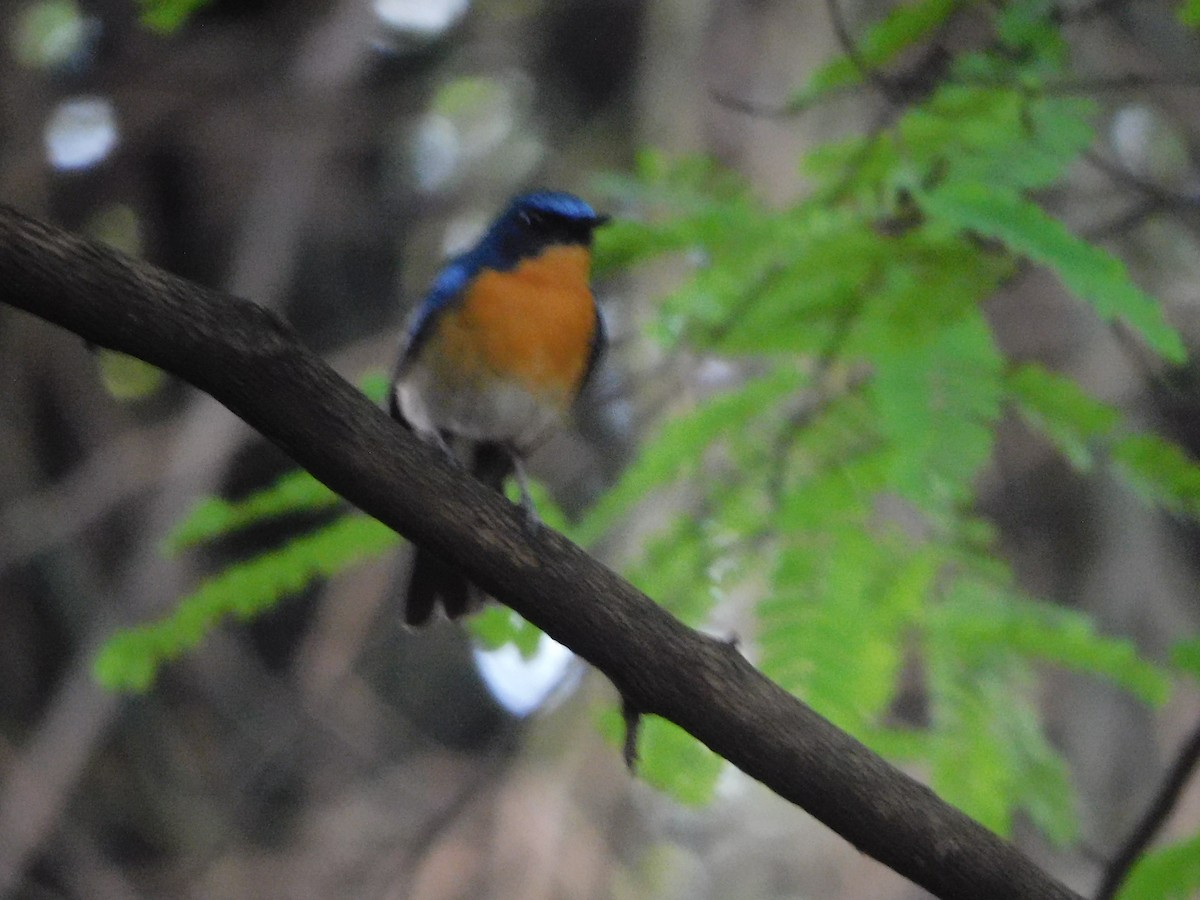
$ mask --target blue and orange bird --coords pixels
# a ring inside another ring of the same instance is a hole
[[[527,515],[534,516],[525,479],[524,459],[564,420],[602,354],[606,338],[590,284],[592,231],[608,220],[581,199],[568,193],[545,191],[516,196],[471,250],[448,261],[411,317],[393,377],[389,403],[392,416],[412,428],[420,437],[465,463],[476,477],[501,492],[508,476],[515,475]],[[479,593],[461,573],[419,547],[414,554],[404,617],[410,626],[428,622],[439,600],[448,617],[456,618],[475,606]]]

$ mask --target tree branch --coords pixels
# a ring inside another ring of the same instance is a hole
[[[68,329],[95,343],[150,361],[212,395],[278,445],[325,484],[404,536],[460,566],[476,583],[602,671],[636,710],[672,720],[739,768],[816,817],[860,849],[942,899],[1078,898],[1002,840],[896,769],[760,674],[732,645],[691,630],[560,535],[544,528],[531,536],[519,509],[449,465],[380,411],[306,348],[282,319],[250,302],[210,291],[0,207],[0,300]]]

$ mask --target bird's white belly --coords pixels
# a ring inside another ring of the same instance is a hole
[[[513,381],[498,379],[474,380],[451,384],[428,367],[419,363],[410,368],[396,384],[397,402],[406,420],[423,436],[444,433],[473,440],[501,442],[519,450],[530,449],[554,426],[561,422],[565,412],[561,399],[531,392],[526,386]]]

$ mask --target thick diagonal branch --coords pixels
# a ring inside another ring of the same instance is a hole
[[[737,767],[803,808],[871,856],[943,899],[1077,898],[1009,845],[896,769],[757,672],[732,646],[689,629],[559,534],[545,530],[531,536],[519,509],[445,464],[438,454],[410,436],[302,345],[287,323],[251,302],[215,293],[0,207],[0,300],[75,332],[94,343],[142,358],[205,390],[274,442],[328,486],[399,533],[462,567],[478,584],[605,673],[636,709],[674,721]]]

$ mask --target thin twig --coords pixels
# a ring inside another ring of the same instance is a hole
[[[889,102],[898,100],[896,83],[881,72],[865,59],[850,32],[837,0],[826,0],[829,17],[837,39],[845,55],[865,79],[878,89]]]
[[[1174,208],[1200,208],[1200,193],[1184,193],[1165,188],[1158,184],[1143,178],[1127,168],[1105,158],[1093,150],[1086,150],[1083,157],[1094,167],[1107,176],[1113,183],[1136,192],[1157,201],[1164,206]]]
[[[1113,218],[1086,230],[1082,235],[1090,242],[1096,242],[1121,236],[1138,226],[1164,208],[1164,204],[1157,198],[1147,197],[1141,199],[1131,207]]]
[[[1062,20],[1085,21],[1114,12],[1127,5],[1127,0],[1096,0],[1098,1],[1088,6],[1076,9],[1066,9],[1059,7],[1057,11]]]
[[[798,112],[786,103],[776,104],[770,104],[737,97],[715,88],[709,87],[708,92],[709,98],[717,104],[733,111],[738,112],[758,118],[771,119],[789,118]]]
[[[1200,724],[1198,724],[1177,755],[1164,781],[1149,807],[1106,869],[1095,900],[1112,900],[1133,867],[1170,815],[1196,767],[1200,761]]]
[[[621,695],[621,713],[624,725],[623,760],[629,772],[634,773],[639,755],[638,748],[642,713],[625,694]]]
[[[1200,72],[1191,71],[1187,72],[1136,73],[1130,72],[1112,76],[1064,78],[1049,82],[1042,87],[1043,92],[1049,94],[1082,93],[1135,90],[1158,87],[1200,88]]]
[[[1063,78],[1045,83],[1039,90],[1041,95],[1088,94],[1144,90],[1150,88],[1200,89],[1200,72],[1126,73],[1113,76]],[[862,70],[864,77],[883,92],[888,100],[894,103],[917,93],[918,88],[927,89],[932,79],[924,71],[929,65],[923,61],[910,73],[884,77],[877,69],[867,68]],[[740,98],[713,88],[708,91],[711,100],[731,110],[760,118],[781,119],[792,117],[804,112],[809,107],[787,103],[768,103]],[[1009,79],[969,77],[952,79],[952,83],[965,87],[990,88],[1010,88],[1018,85]],[[820,96],[820,101],[829,100],[861,89],[861,84],[849,84],[829,89]]]

